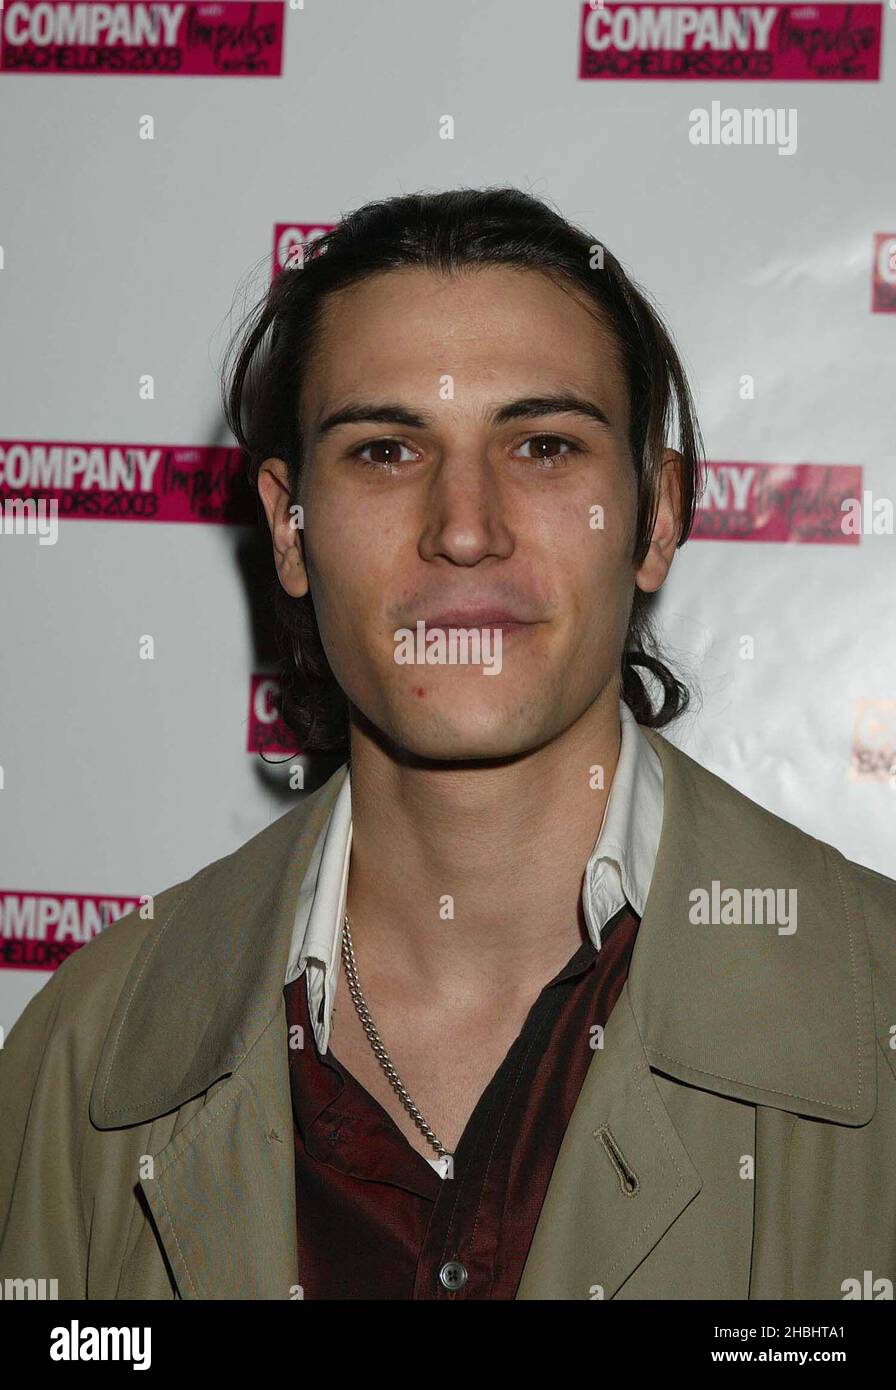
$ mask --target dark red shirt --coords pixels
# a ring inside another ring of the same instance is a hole
[[[307,1299],[514,1299],[560,1146],[597,1043],[596,1025],[605,1025],[626,979],[639,919],[627,905],[604,927],[600,952],[586,938],[566,965],[543,989],[531,1008],[522,1029],[473,1111],[454,1153],[453,1177],[442,1179],[408,1141],[385,1110],[330,1051],[319,1054],[310,1020],[304,975],[284,988],[288,1021],[303,1028],[304,1048],[290,1048],[289,1059],[294,1125],[299,1282]]]

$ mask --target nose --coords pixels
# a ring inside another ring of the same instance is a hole
[[[430,477],[423,501],[424,514],[421,521],[419,552],[423,559],[432,560],[442,557],[457,565],[473,566],[490,556],[506,558],[513,552],[514,542],[508,512],[507,486],[486,453],[471,446],[446,454]]]

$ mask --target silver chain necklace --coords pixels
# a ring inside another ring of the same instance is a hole
[[[360,988],[347,912],[344,917],[344,928],[342,946],[342,953],[349,990],[362,1026],[374,1053],[379,1061],[390,1084],[400,1099],[403,1106],[418,1128],[442,1158],[450,1157],[449,1151],[440,1141],[426,1122],[401,1081],[376,1029]]]

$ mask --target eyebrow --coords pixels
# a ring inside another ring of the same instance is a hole
[[[520,398],[506,403],[491,413],[490,424],[499,425],[515,420],[532,418],[553,414],[574,414],[607,427],[612,425],[605,411],[594,402],[574,394],[550,394]],[[318,438],[343,425],[365,423],[399,424],[407,428],[425,429],[435,425],[435,418],[407,408],[396,402],[359,401],[324,416],[317,429]]]

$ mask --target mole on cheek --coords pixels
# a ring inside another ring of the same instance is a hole
[[[415,689],[415,693],[418,699],[424,699],[424,687],[418,687]]]

